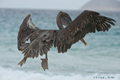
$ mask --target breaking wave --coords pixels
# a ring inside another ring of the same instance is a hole
[[[100,74],[102,75],[95,73],[97,74],[90,75],[86,76],[88,75],[84,75],[84,76],[79,74],[75,74],[65,75],[60,74],[62,75],[56,75],[49,72],[50,73],[45,74],[41,73],[27,72],[19,70],[13,70],[9,68],[10,69],[5,69],[7,68],[0,67],[0,80],[99,80],[103,79],[108,80],[120,80],[120,74]]]

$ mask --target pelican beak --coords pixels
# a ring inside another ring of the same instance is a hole
[[[87,46],[87,44],[83,38],[80,40],[85,44],[83,45]]]

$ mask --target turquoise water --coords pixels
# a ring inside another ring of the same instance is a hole
[[[26,63],[21,67],[17,65],[19,61],[23,58],[23,54],[21,54],[21,52],[17,50],[17,36],[19,28],[24,18],[29,14],[33,15],[31,16],[33,21],[36,25],[38,27],[41,29],[58,29],[57,25],[56,24],[56,17],[59,10],[32,10],[12,9],[0,9],[0,60],[0,80],[49,80],[47,79],[54,80],[97,80],[101,80],[101,76],[105,78],[105,80],[111,79],[107,77],[111,77],[112,80],[120,80],[120,12],[100,12],[101,14],[114,19],[117,21],[116,25],[111,27],[111,29],[107,32],[98,32],[95,34],[93,33],[89,34],[84,38],[87,43],[86,47],[82,42],[78,42],[72,46],[72,48],[67,52],[63,54],[58,54],[57,49],[55,48],[51,48],[51,49],[48,53],[48,60],[49,70],[44,71],[41,67],[41,63],[40,59],[41,57],[34,59],[28,59]],[[82,11],[64,11],[68,13],[69,13],[72,18],[73,19],[77,17],[81,12]]]

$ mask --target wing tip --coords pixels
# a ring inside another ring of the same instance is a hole
[[[31,17],[31,14],[28,14],[27,17]]]

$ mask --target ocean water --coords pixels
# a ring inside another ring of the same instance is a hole
[[[41,29],[58,29],[57,25],[56,24],[56,17],[59,10],[35,10],[9,9],[0,9],[0,80],[120,80],[120,12],[100,12],[101,14],[102,15],[113,18],[117,21],[115,26],[112,26],[110,30],[107,32],[99,32],[88,34],[87,34],[85,38],[84,38],[87,43],[87,47],[81,42],[80,41],[73,45],[71,49],[67,52],[63,54],[62,53],[58,54],[57,49],[53,47],[48,53],[48,62],[49,70],[44,71],[41,67],[41,60],[39,59],[43,57],[41,57],[33,59],[29,58],[26,63],[21,67],[17,65],[19,61],[23,58],[23,54],[17,49],[17,36],[19,28],[24,18],[29,14],[31,14],[32,19],[36,26],[40,28]],[[68,13],[69,13],[72,18],[72,20],[76,18],[81,12],[82,11],[64,11]]]

